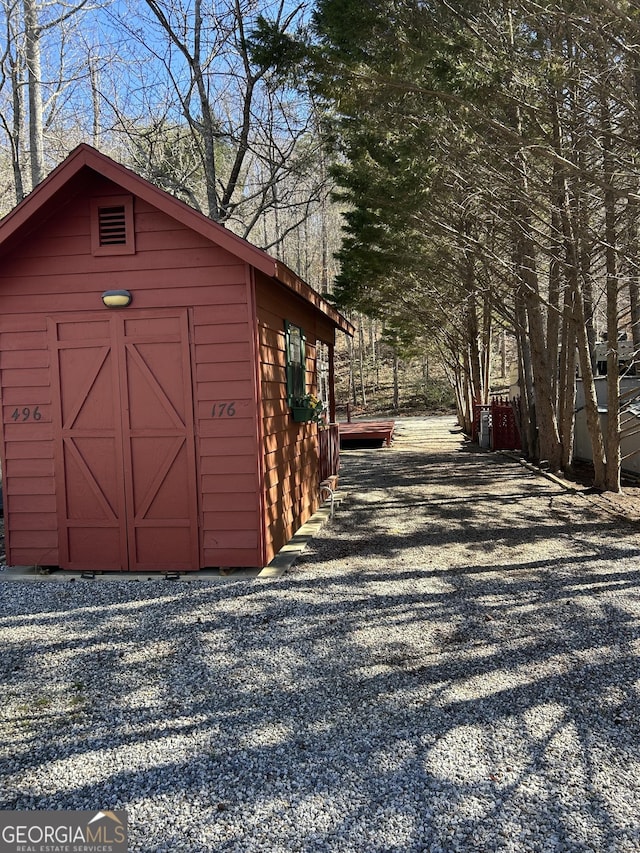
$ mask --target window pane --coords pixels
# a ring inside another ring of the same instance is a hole
[[[287,388],[290,406],[304,397],[306,392],[305,372],[306,368],[305,359],[305,339],[301,328],[287,323],[286,328],[287,352]]]

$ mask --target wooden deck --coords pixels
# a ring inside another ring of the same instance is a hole
[[[395,427],[395,421],[358,421],[360,422],[339,423],[339,432],[341,445],[346,441],[354,442],[359,441],[384,441],[388,447],[391,443]]]

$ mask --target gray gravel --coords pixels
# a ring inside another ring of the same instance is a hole
[[[640,530],[509,460],[468,447],[449,419],[404,420],[392,449],[345,452],[343,459],[343,497],[335,517],[281,580],[52,582],[0,582],[2,708],[0,713],[1,809],[127,808],[131,851],[540,851],[639,853],[640,847]]]

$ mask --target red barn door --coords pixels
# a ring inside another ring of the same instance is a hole
[[[146,571],[163,570],[193,570],[199,568],[198,523],[192,394],[188,329],[186,312],[128,310],[116,313],[72,316],[50,320],[54,398],[58,400],[56,431],[56,473],[61,568]]]

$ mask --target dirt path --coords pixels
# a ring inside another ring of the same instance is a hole
[[[394,566],[493,567],[497,570],[510,566],[535,569],[553,565],[560,559],[577,560],[603,550],[607,558],[640,553],[640,527],[635,496],[621,498],[573,492],[504,456],[483,451],[464,437],[452,418],[436,417],[399,420],[392,448],[343,451],[340,489],[344,496],[333,523],[317,537],[298,563],[303,567],[328,561],[342,569],[388,569]]]

